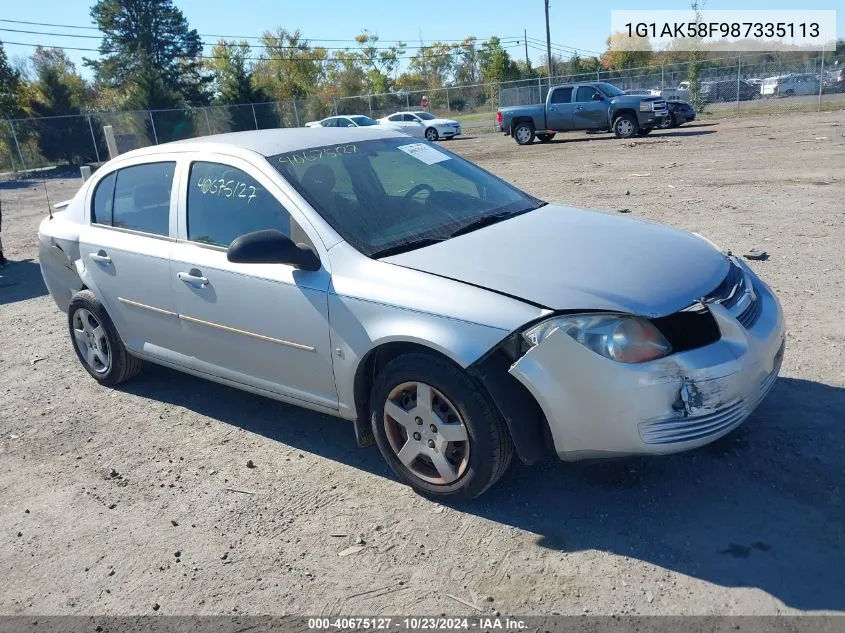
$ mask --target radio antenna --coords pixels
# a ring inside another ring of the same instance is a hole
[[[44,187],[46,202],[47,200],[48,212],[49,217],[52,221],[53,217],[52,210],[50,202],[49,197],[47,186],[46,179],[43,175],[42,171],[42,182]]]

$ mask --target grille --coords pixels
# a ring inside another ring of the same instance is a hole
[[[667,113],[668,111],[666,101],[662,100],[655,100],[653,103],[653,110],[658,113]]]
[[[723,281],[711,293],[707,295],[706,300],[719,303],[724,307],[747,329],[751,328],[757,320],[761,312],[762,307],[753,289],[749,287],[746,276],[742,269],[731,260],[729,270]],[[750,293],[750,302],[739,314],[735,309],[740,300]]]
[[[749,414],[741,400],[717,412],[700,416],[684,418],[671,418],[643,423],[639,425],[640,436],[646,444],[665,444],[686,442],[700,439],[725,432],[739,425]]]

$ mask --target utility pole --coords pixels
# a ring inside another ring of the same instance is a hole
[[[527,29],[524,29],[524,38],[525,56],[526,68],[529,64],[528,48],[527,41]]]
[[[545,0],[545,14],[546,30],[547,52],[549,85],[551,87],[551,79],[553,75],[551,46],[549,20],[549,0]]]

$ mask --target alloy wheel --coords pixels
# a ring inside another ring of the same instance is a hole
[[[385,432],[391,448],[400,462],[415,476],[428,483],[444,485],[452,483],[461,477],[468,469],[470,448],[469,434],[462,418],[454,404],[440,392],[423,382],[407,382],[394,387],[384,404],[383,421]]]
[[[73,313],[73,332],[75,343],[82,359],[95,373],[102,374],[107,373],[111,365],[111,355],[107,335],[105,330],[95,316],[88,309],[80,308]]]

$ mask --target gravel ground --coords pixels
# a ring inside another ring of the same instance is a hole
[[[661,458],[565,464],[552,460],[531,468],[516,463],[499,485],[468,506],[448,507],[425,501],[394,480],[375,447],[358,450],[349,424],[153,366],[117,390],[101,389],[79,366],[68,339],[64,317],[46,294],[36,262],[35,232],[46,210],[42,183],[0,183],[5,253],[14,263],[0,273],[0,614],[288,613],[327,614],[626,614],[765,614],[845,610],[845,508],[842,501],[845,458],[845,266],[845,111],[691,125],[628,142],[604,136],[562,135],[549,144],[521,147],[498,134],[452,141],[448,146],[545,199],[663,221],[702,234],[737,253],[765,249],[771,258],[751,264],[780,294],[789,324],[788,346],[782,373],[771,394],[744,426],[715,444],[691,453]],[[80,181],[53,177],[46,182],[52,202],[69,197]]]

